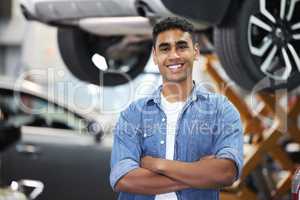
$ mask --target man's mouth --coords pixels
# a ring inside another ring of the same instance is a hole
[[[170,69],[178,69],[183,67],[183,63],[180,63],[176,64],[172,64],[166,66]]]

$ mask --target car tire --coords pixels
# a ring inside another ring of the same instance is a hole
[[[125,38],[131,36],[98,36],[87,33],[79,29],[73,28],[59,28],[57,36],[60,53],[65,64],[69,70],[76,78],[93,84],[107,86],[113,86],[127,83],[142,73],[146,65],[151,54],[152,43],[150,39],[139,40],[138,42],[127,44],[130,46],[125,46],[120,49],[111,50],[110,48],[114,45],[120,44]],[[92,60],[92,57],[96,52],[105,58],[108,66],[108,70],[101,70],[95,66]],[[110,55],[113,53],[108,53],[109,48],[115,55],[114,59]],[[115,57],[119,55],[120,59]],[[127,70],[123,70],[124,66]],[[130,51],[130,48],[135,50]]]
[[[295,31],[291,28],[299,21],[300,17],[297,11],[300,9],[300,1],[294,8],[293,16],[289,18],[291,4],[286,3],[283,7],[283,17],[279,16],[281,11],[281,2],[289,2],[291,1],[257,0],[245,0],[239,4],[234,4],[228,12],[228,16],[224,19],[222,23],[214,29],[214,43],[222,65],[228,76],[241,87],[247,90],[261,90],[273,92],[279,89],[284,89],[291,90],[300,85],[300,61],[299,57],[300,53],[300,40],[292,38],[295,36],[299,37],[300,24]],[[287,66],[292,66],[290,71]]]

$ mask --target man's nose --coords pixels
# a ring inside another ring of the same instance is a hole
[[[177,51],[176,48],[172,48],[170,52],[169,53],[169,59],[176,59],[180,57],[180,56]]]

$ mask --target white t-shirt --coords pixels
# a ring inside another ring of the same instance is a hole
[[[167,101],[165,97],[161,94],[161,106],[163,110],[166,115],[167,126],[166,141],[166,159],[171,160],[173,160],[174,156],[175,137],[176,131],[177,120],[182,109],[185,103],[186,102],[177,102],[171,103]],[[177,200],[177,197],[175,192],[171,192],[173,193],[168,193],[157,195],[156,194],[155,200]]]

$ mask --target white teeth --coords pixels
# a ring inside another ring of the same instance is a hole
[[[176,65],[168,65],[168,68],[172,69],[176,69],[182,67],[182,64],[178,64]]]

